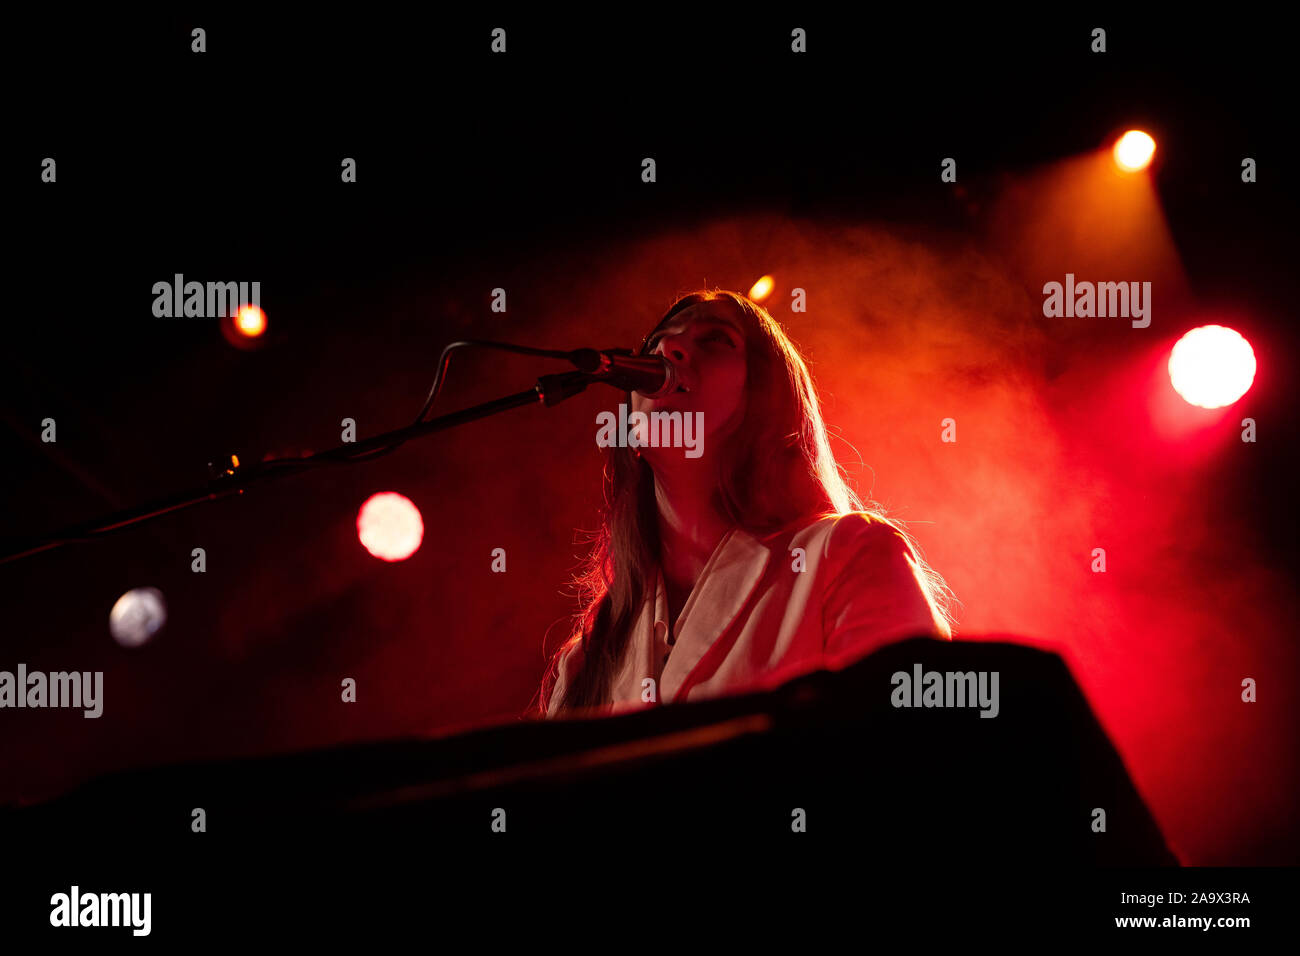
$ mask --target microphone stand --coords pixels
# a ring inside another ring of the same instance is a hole
[[[243,466],[233,454],[218,462],[208,462],[209,481],[204,488],[173,494],[134,508],[120,511],[103,518],[72,525],[54,534],[32,539],[0,555],[0,565],[55,548],[71,541],[90,540],[200,503],[243,493],[245,489],[275,479],[321,467],[369,460],[380,456],[358,457],[368,451],[391,450],[409,440],[438,432],[534,402],[551,407],[582,392],[589,385],[603,380],[603,376],[583,370],[540,376],[533,388],[376,436],[361,442],[347,443],[307,457],[276,459]]]

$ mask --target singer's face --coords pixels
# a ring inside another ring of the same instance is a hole
[[[743,410],[746,381],[746,346],[743,331],[721,303],[711,301],[696,304],[676,314],[654,332],[646,347],[647,352],[663,355],[675,368],[679,387],[677,391],[659,399],[651,400],[632,392],[632,411],[702,412],[705,454],[737,426]],[[682,448],[642,449],[652,463],[665,453],[682,456]]]

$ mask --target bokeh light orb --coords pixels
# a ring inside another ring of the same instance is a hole
[[[125,647],[137,647],[146,643],[165,625],[167,618],[166,605],[160,590],[152,587],[143,587],[130,590],[119,597],[110,612],[109,621],[110,632],[117,643]]]
[[[234,318],[234,326],[238,333],[249,338],[254,338],[261,335],[265,332],[267,325],[266,315],[260,307],[253,305],[244,305],[239,309]]]
[[[760,302],[769,296],[773,290],[774,286],[774,280],[772,276],[768,275],[764,275],[753,284],[748,293],[748,298],[756,302]]]
[[[1149,134],[1138,130],[1130,130],[1122,135],[1114,147],[1113,153],[1116,164],[1122,169],[1129,172],[1135,172],[1144,168],[1150,163],[1155,151],[1155,141]]]
[[[1256,359],[1249,342],[1234,330],[1218,325],[1207,325],[1189,331],[1173,346],[1168,364],[1171,383],[1180,396],[1190,404],[1209,409],[1224,407],[1239,400],[1251,388],[1256,372]]]
[[[420,511],[410,499],[396,492],[382,492],[373,495],[364,502],[358,512],[357,525],[359,540],[371,555],[382,560],[392,562],[404,560],[414,554],[422,542],[424,528]]]

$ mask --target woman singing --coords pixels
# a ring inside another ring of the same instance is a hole
[[[894,640],[922,634],[951,639],[947,589],[899,527],[863,505],[846,485],[832,456],[812,379],[796,347],[764,307],[737,293],[712,289],[687,295],[675,302],[638,351],[661,354],[674,366],[680,388],[656,401],[629,392],[631,412],[702,412],[703,443],[690,457],[682,447],[612,447],[607,450],[605,522],[577,582],[583,607],[572,635],[556,652],[542,685],[541,710],[545,716],[598,714],[770,688],[811,670],[841,667]]]

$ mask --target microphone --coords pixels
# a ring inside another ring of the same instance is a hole
[[[661,355],[634,356],[629,349],[599,350],[584,348],[571,351],[568,358],[578,369],[595,377],[597,381],[628,391],[634,391],[649,399],[661,398],[675,391],[678,384],[674,366]]]

